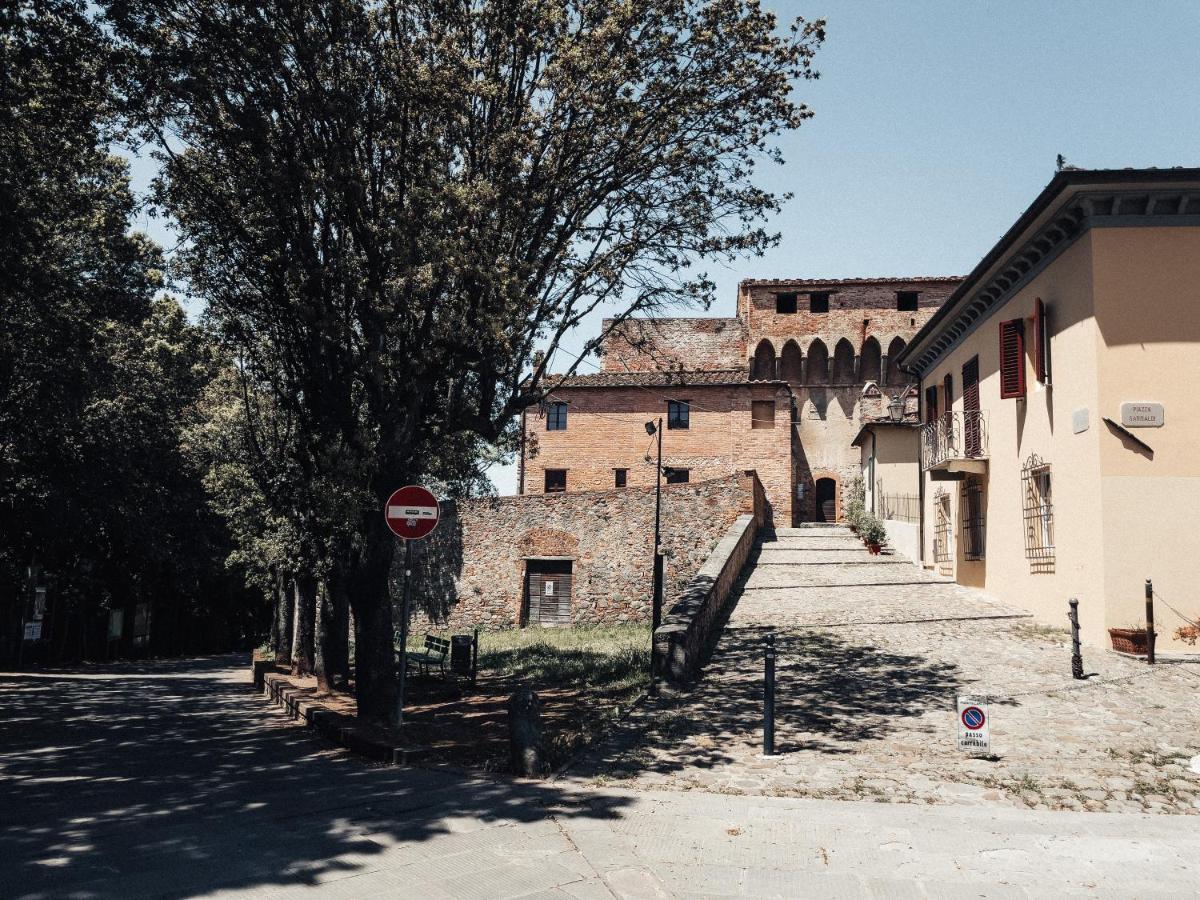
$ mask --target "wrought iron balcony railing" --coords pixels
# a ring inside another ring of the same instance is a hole
[[[986,414],[980,411],[944,413],[935,420],[921,426],[921,452],[922,470],[928,470],[956,459],[987,459],[988,449]]]

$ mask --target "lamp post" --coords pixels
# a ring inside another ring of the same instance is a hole
[[[654,543],[653,574],[652,616],[649,695],[653,697],[658,695],[656,663],[654,648],[654,635],[661,623],[661,613],[663,590],[663,561],[661,551],[661,485],[663,472],[662,459],[662,418],[659,417],[656,424],[653,420],[644,424],[648,434],[657,437],[657,446]]]

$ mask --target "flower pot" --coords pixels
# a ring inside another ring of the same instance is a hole
[[[1109,633],[1113,649],[1118,652],[1139,655],[1145,655],[1148,651],[1148,640],[1147,633],[1142,629],[1110,628]]]
[[[870,543],[867,545],[869,552],[873,555],[879,555],[881,552],[881,544],[875,543]]]

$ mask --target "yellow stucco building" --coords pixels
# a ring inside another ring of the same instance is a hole
[[[1200,325],[1200,168],[1136,170],[1066,170],[1058,174],[910,343],[899,362],[920,381],[921,552],[923,564],[1034,612],[1041,621],[1064,626],[1069,597],[1078,597],[1084,640],[1107,644],[1106,629],[1142,623],[1146,579],[1153,580],[1159,651],[1196,652],[1172,636],[1182,622],[1170,608],[1200,617]]]

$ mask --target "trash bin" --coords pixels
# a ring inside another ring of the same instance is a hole
[[[472,650],[473,637],[469,635],[451,635],[451,642],[450,666],[452,672],[458,675],[471,676]]]

